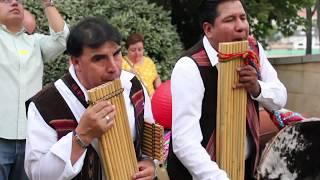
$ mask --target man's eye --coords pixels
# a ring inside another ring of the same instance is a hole
[[[226,18],[224,21],[226,22],[230,22],[234,20],[234,18],[233,17],[228,17],[230,18]]]
[[[104,57],[102,56],[97,56],[93,58],[93,61],[100,61],[104,59]]]

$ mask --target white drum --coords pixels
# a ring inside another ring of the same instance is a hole
[[[312,119],[307,119],[293,125],[289,125],[284,128],[272,139],[268,143],[261,156],[260,163],[258,167],[258,179],[279,180],[292,180],[296,179],[301,180],[320,180],[320,119],[316,118],[310,118]]]

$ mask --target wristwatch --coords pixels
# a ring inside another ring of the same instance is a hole
[[[91,144],[86,144],[80,137],[76,132],[77,131],[73,130],[73,136],[74,136],[76,141],[78,145],[84,149],[85,149]]]
[[[44,9],[51,6],[54,6],[54,4],[53,0],[43,0],[43,5]]]

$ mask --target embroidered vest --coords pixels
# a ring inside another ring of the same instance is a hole
[[[26,102],[27,108],[31,101],[34,102],[39,112],[47,124],[54,129],[57,133],[57,140],[58,140],[76,128],[78,124],[72,112],[63,98],[59,92],[56,88],[52,82],[46,86],[38,93],[36,95]],[[135,143],[135,149],[138,161],[142,158],[140,136],[143,132],[143,126],[144,108],[144,94],[140,83],[135,76],[131,79],[132,85],[130,96],[131,102],[134,108],[135,116],[136,138]],[[97,180],[102,179],[102,170],[98,154],[90,144],[87,150],[84,162],[81,172],[73,179],[78,180]],[[78,99],[84,107],[88,107],[87,103],[85,100],[84,95],[80,88],[68,72],[62,79],[67,86]]]
[[[202,101],[202,110],[200,120],[200,125],[203,138],[201,145],[206,149],[210,138],[213,133],[216,126],[216,119],[217,97],[217,89],[218,73],[217,68],[212,66],[204,48],[201,40],[195,45],[185,53],[181,56],[187,56],[191,58],[196,64],[199,70],[205,88],[204,97]],[[167,166],[170,179],[181,180],[192,180],[192,177],[188,171],[179,160],[174,153],[172,147],[172,140],[171,138],[169,149],[168,160],[168,164]],[[252,157],[256,157],[256,149],[254,149],[250,158],[249,156],[250,162],[245,164],[251,167],[248,167],[249,170],[248,173],[252,173],[254,166],[255,161]],[[256,52],[258,52],[257,42],[249,37],[249,43],[251,48]],[[258,104],[259,103],[255,102],[256,109],[258,115]],[[215,142],[212,143],[213,147],[215,147]],[[249,133],[249,137],[252,138],[251,133]],[[215,158],[213,156],[213,161]]]
[[[207,146],[209,139],[213,132],[216,126],[216,118],[217,96],[217,88],[218,72],[216,67],[212,67],[205,52],[201,41],[200,41],[182,56],[187,56],[193,59],[197,65],[202,79],[205,87],[204,97],[202,101],[202,109],[200,121],[200,125],[202,134],[203,135],[203,139],[201,143],[204,148]],[[188,171],[179,160],[174,153],[172,147],[172,140],[171,138],[169,149],[168,160],[167,169],[168,167],[168,172],[170,179],[181,180],[192,180],[192,177]]]

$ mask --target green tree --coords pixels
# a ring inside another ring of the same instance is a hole
[[[292,35],[299,25],[303,25],[304,19],[298,16],[298,12],[311,4],[313,0],[280,0],[282,1],[274,0],[247,0],[245,1],[250,19],[250,24],[252,28],[252,33],[261,38],[264,38],[268,36],[268,30],[276,28],[279,31],[286,36]]]
[[[69,25],[73,25],[84,17],[89,16],[104,16],[112,24],[118,27],[123,37],[122,46],[128,36],[128,35],[134,32],[139,32],[145,35],[145,47],[147,54],[153,59],[157,65],[158,71],[162,79],[168,79],[170,76],[172,68],[178,56],[182,49],[181,43],[175,27],[171,23],[170,12],[158,6],[154,3],[149,3],[144,0],[137,0],[133,1],[129,0],[107,0],[56,0],[55,3],[65,20]],[[67,70],[68,62],[66,55],[63,55],[56,60],[51,62],[45,63],[45,72],[44,83],[52,82],[61,76]],[[25,2],[25,7],[37,16],[38,32],[48,32],[47,20],[43,14],[43,10],[38,0],[29,0]]]
[[[292,35],[294,31],[299,25],[303,25],[306,20],[298,16],[298,11],[313,4],[315,0],[244,0],[248,14],[251,27],[251,33],[259,40],[263,42],[269,35],[271,31],[275,29],[280,32],[286,36]],[[199,38],[201,33],[200,27],[198,23],[197,18],[198,7],[202,1],[186,0],[150,0],[148,1],[156,2],[161,5],[163,4],[166,7],[173,10],[172,17],[173,23],[177,25],[178,31],[185,46],[187,48],[194,44]],[[171,1],[171,6],[168,6],[168,1]]]
[[[315,12],[319,11],[319,0],[314,0],[316,1],[311,4],[309,4],[306,8],[306,20],[305,24],[306,40],[306,54],[312,54],[312,27],[314,26],[312,18],[315,13]],[[319,21],[318,19],[316,25],[317,23],[318,31],[319,29]],[[319,14],[318,17],[316,18],[319,18]]]

